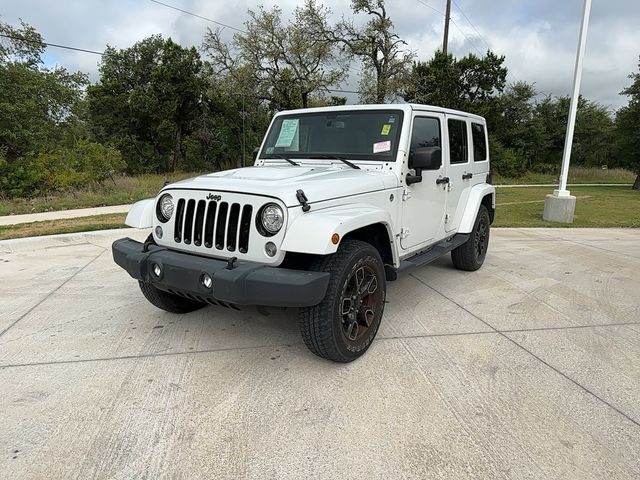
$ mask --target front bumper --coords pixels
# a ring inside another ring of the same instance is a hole
[[[226,261],[179,252],[154,245],[150,245],[147,252],[143,251],[143,244],[127,237],[114,242],[112,246],[114,261],[136,279],[151,283],[159,289],[175,293],[209,303],[226,303],[240,305],[299,307],[316,305],[324,298],[329,281],[329,273],[297,270],[272,267],[253,262],[236,261],[230,270]],[[202,285],[201,278],[206,272],[213,280],[213,286],[209,290]],[[152,264],[159,265],[162,273],[158,278],[152,271]]]

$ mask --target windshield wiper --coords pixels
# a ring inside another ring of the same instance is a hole
[[[351,162],[345,158],[343,157],[331,154],[318,154],[320,155],[315,155],[308,157],[312,159],[316,158],[325,159],[336,159],[341,161],[350,167],[354,169],[360,169],[360,167]]]
[[[300,165],[289,158],[283,155],[279,154],[269,154],[265,156],[262,158],[269,159],[283,159],[289,163],[295,166],[299,166]]]

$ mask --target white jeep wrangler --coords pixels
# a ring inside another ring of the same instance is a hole
[[[126,238],[113,242],[113,260],[138,281],[145,297],[154,305],[169,312],[184,313],[211,304],[232,308],[244,305],[300,307],[300,327],[305,344],[316,355],[339,362],[350,362],[366,352],[379,328],[385,304],[386,284],[408,268],[423,266],[450,251],[455,268],[470,271],[479,269],[485,259],[495,208],[495,190],[490,181],[488,142],[485,120],[479,116],[431,106],[405,104],[330,107],[280,112],[274,118],[251,167],[218,172],[166,185],[155,198],[138,202],[131,209],[125,222],[132,227],[153,229],[145,244]]]

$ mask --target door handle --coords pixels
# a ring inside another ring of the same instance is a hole
[[[436,184],[439,185],[444,184],[448,184],[450,180],[449,177],[444,177],[436,180]]]
[[[462,175],[462,178],[463,180],[470,179],[474,176],[473,175],[472,173],[466,173]]]

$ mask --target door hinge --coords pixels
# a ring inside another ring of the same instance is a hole
[[[409,189],[404,189],[402,195],[402,201],[406,201],[410,198],[411,198],[412,193],[411,192]]]
[[[447,214],[445,214],[445,217],[444,222],[447,223],[449,222],[449,215]]]
[[[400,232],[400,238],[403,239],[408,237],[409,235],[409,229],[404,229],[403,227]]]
[[[452,185],[450,181],[447,185],[447,192],[451,192],[452,188]]]

